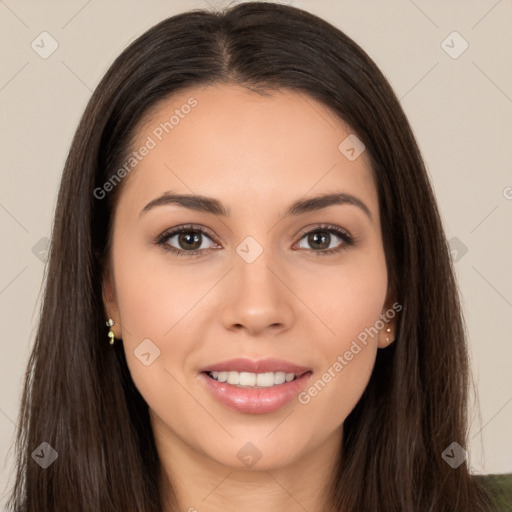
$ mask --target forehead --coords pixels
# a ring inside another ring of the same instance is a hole
[[[348,137],[353,137],[350,128],[329,109],[308,95],[290,90],[270,91],[263,95],[239,86],[214,85],[186,89],[161,101],[147,113],[136,134],[132,150],[139,153],[136,164],[124,179],[122,195],[131,199],[130,204],[152,199],[157,195],[170,191],[189,194],[200,194],[221,198],[226,204],[247,208],[251,204],[269,209],[295,200],[299,197],[335,191],[357,194],[375,208],[377,197],[368,155],[363,151],[357,159],[349,159],[340,147]]]

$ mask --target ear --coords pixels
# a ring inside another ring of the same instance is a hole
[[[385,348],[395,341],[398,321],[398,313],[402,310],[402,306],[396,301],[396,296],[394,291],[389,291],[380,318],[384,324],[383,328],[379,330],[378,341],[378,348]]]
[[[116,295],[113,272],[110,265],[108,264],[103,272],[102,285],[102,295],[105,313],[106,316],[105,321],[111,318],[114,322],[114,324],[111,328],[114,332],[115,338],[122,339],[122,335],[120,321],[119,312]]]

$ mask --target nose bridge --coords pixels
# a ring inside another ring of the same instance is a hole
[[[237,247],[236,251],[238,256],[235,260],[234,276],[239,295],[238,300],[250,299],[254,302],[255,307],[258,302],[263,307],[266,303],[277,302],[284,291],[279,286],[278,280],[274,274],[270,269],[276,266],[276,257],[268,243],[265,248],[261,245],[252,237],[248,237]]]
[[[252,236],[248,236],[237,246],[230,286],[232,287],[229,300],[225,305],[222,317],[226,328],[243,327],[254,334],[270,326],[285,328],[289,328],[293,320],[293,306],[291,302],[293,296],[277,276],[279,265],[267,238],[265,247]]]

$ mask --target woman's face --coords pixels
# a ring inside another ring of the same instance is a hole
[[[127,163],[114,217],[110,275],[104,293],[108,314],[113,318],[116,337],[121,338],[133,381],[150,407],[153,428],[159,440],[171,451],[185,446],[196,455],[227,466],[269,468],[287,465],[341,439],[343,422],[358,401],[369,380],[378,347],[385,347],[387,334],[380,317],[391,308],[379,216],[378,198],[367,155],[347,128],[329,110],[310,97],[290,91],[261,95],[236,86],[223,85],[186,90],[161,103],[145,120],[132,149],[137,153]],[[313,200],[327,194],[331,200]]]

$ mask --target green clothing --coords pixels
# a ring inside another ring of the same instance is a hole
[[[495,512],[512,512],[512,473],[506,474],[474,475],[474,478],[480,481],[488,491],[492,499]]]

